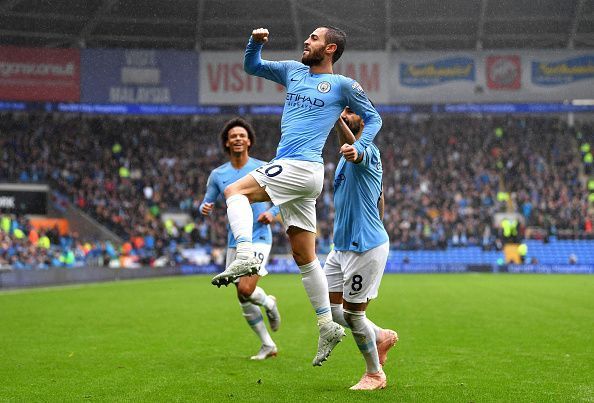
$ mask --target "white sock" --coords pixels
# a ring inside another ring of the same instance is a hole
[[[366,373],[377,373],[381,368],[378,355],[376,343],[376,337],[374,331],[367,321],[365,311],[354,311],[344,310],[346,322],[350,325],[353,337],[366,362]]]
[[[237,259],[249,259],[252,255],[252,241],[253,219],[253,213],[248,199],[245,195],[237,194],[230,197],[226,200],[228,217],[230,226],[237,243],[236,255]]]
[[[302,276],[302,280],[305,290],[316,313],[317,317],[318,326],[321,326],[332,321],[332,316],[328,292],[328,286],[327,279],[318,259],[315,259],[314,261],[298,267]]]
[[[332,304],[331,302],[331,306],[333,321],[343,326],[344,327],[348,328],[350,327],[344,318],[343,304]],[[382,329],[370,320],[367,318],[368,325],[371,327],[375,335],[376,339],[378,338]]]
[[[272,339],[264,323],[262,314],[260,308],[250,302],[240,303],[243,311],[243,315],[246,320],[248,324],[260,339],[262,344],[270,346],[274,346],[275,344]]]
[[[268,296],[262,288],[256,287],[253,293],[248,297],[249,301],[256,305],[262,306],[268,311],[273,308],[275,303],[273,299]]]
[[[331,302],[331,309],[333,321],[343,326],[344,327],[348,328],[349,326],[344,318],[344,315],[343,308],[342,304],[332,304]]]

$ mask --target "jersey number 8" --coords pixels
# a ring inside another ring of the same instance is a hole
[[[362,288],[362,280],[363,280],[361,275],[354,275],[352,279],[352,283],[351,287],[353,291],[357,292],[361,290]]]

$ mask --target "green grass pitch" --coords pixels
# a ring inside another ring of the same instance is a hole
[[[310,366],[318,342],[314,314],[297,275],[270,275],[260,282],[265,291],[278,297],[283,322],[280,330],[273,336],[279,347],[279,356],[262,362],[251,362],[248,358],[260,345],[242,317],[233,287],[218,289],[210,285],[208,276],[193,276],[63,287],[0,292],[0,401],[303,401],[446,401],[450,402],[521,401],[594,401],[594,276],[580,275],[385,275],[378,300],[371,304],[367,315],[379,325],[397,330],[402,341],[391,351],[385,367],[389,386],[382,391],[358,392],[347,390],[364,373],[364,363],[349,333],[322,368]]]

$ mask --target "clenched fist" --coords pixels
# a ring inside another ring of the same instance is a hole
[[[268,29],[262,28],[257,28],[259,29],[254,29],[252,32],[252,37],[255,43],[266,43],[268,40],[269,33]]]
[[[347,161],[354,162],[358,162],[359,155],[358,154],[357,150],[354,146],[347,144],[343,144],[340,149],[340,153],[344,156]]]
[[[212,212],[214,205],[214,203],[204,203],[204,204],[201,210],[201,214],[204,215],[210,215],[211,211]]]
[[[263,224],[270,224],[274,221],[274,217],[270,212],[266,211],[265,211],[258,216],[258,220],[257,221]]]

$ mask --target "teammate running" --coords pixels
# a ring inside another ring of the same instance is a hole
[[[305,41],[301,62],[289,61],[267,61],[261,59],[261,50],[270,35],[267,29],[261,28],[253,31],[245,52],[244,69],[249,74],[266,78],[287,87],[287,91],[281,125],[281,139],[274,160],[250,173],[227,188],[225,194],[230,225],[237,242],[237,259],[222,273],[213,278],[213,284],[227,283],[237,278],[254,272],[257,262],[253,259],[252,224],[247,218],[251,203],[271,200],[280,210],[290,242],[294,259],[299,267],[306,292],[316,313],[319,330],[318,351],[312,363],[317,366],[326,360],[332,350],[345,334],[341,326],[332,321],[326,277],[315,254],[315,242],[316,226],[315,203],[322,189],[324,171],[322,149],[330,131],[345,106],[349,106],[362,117],[366,124],[360,139],[351,146],[346,160],[353,161],[368,147],[381,126],[381,118],[369,101],[360,85],[350,78],[333,74],[333,65],[340,57],[346,44],[346,33],[334,27],[322,26],[313,31]]]
[[[250,358],[254,360],[263,360],[277,355],[277,348],[270,335],[264,323],[260,307],[264,307],[272,331],[278,330],[280,323],[280,317],[275,297],[267,295],[262,288],[257,286],[258,280],[267,274],[266,266],[271,248],[272,238],[269,224],[278,213],[277,206],[267,211],[268,203],[256,203],[251,206],[249,219],[253,227],[253,253],[258,262],[258,270],[256,275],[238,278],[235,282],[237,289],[237,295],[245,318],[249,325],[260,339],[261,347],[258,353]],[[202,215],[210,215],[214,207],[214,203],[223,192],[226,186],[243,177],[255,168],[262,166],[264,162],[250,157],[249,152],[255,141],[255,132],[251,125],[242,118],[234,118],[227,122],[221,132],[222,146],[229,156],[229,161],[213,170],[208,179],[206,194],[200,208]],[[236,241],[229,230],[226,260],[226,267],[235,259],[236,251]]]
[[[366,310],[369,300],[376,298],[389,252],[388,236],[382,223],[384,202],[382,191],[382,167],[379,149],[371,143],[356,159],[353,163],[348,163],[343,156],[337,165],[334,182],[334,206],[335,210],[334,233],[334,248],[328,256],[324,266],[328,281],[331,306],[334,321],[351,328],[354,339],[366,362],[366,372],[358,383],[350,388],[353,390],[372,390],[384,388],[386,384],[386,376],[382,368],[387,356],[387,351],[399,340],[395,331],[382,329],[366,318]],[[345,154],[352,151],[348,146],[360,138],[364,129],[364,122],[348,106],[343,112],[338,122],[339,136],[339,144],[344,145]]]

